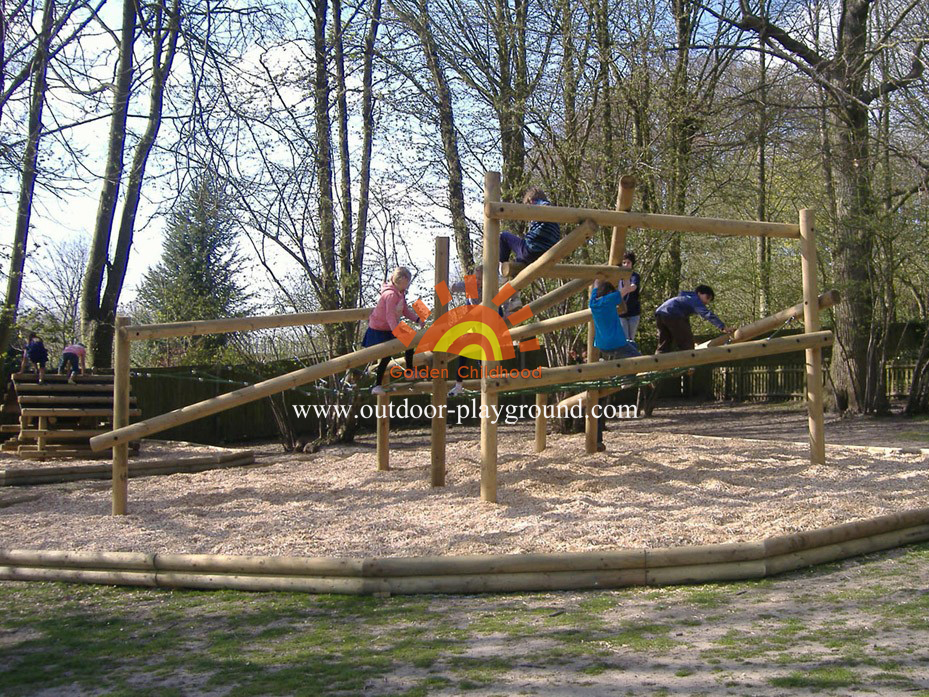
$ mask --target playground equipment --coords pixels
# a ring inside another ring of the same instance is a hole
[[[588,323],[588,364],[543,368],[540,377],[502,377],[486,373],[500,360],[500,346],[487,345],[484,376],[464,383],[467,388],[481,391],[481,499],[495,503],[497,496],[497,424],[493,416],[500,393],[606,381],[608,387],[624,376],[803,350],[806,354],[807,403],[812,464],[824,464],[822,349],[833,342],[832,332],[820,331],[819,308],[835,301],[828,293],[824,302],[818,297],[813,216],[801,209],[798,224],[715,219],[630,212],[635,184],[631,177],[620,180],[616,211],[502,203],[500,173],[485,173],[483,269],[498,269],[500,220],[539,220],[577,226],[537,260],[525,266],[508,265],[511,279],[501,290],[497,273],[483,274],[482,305],[494,311],[511,295],[539,278],[572,278],[511,316],[510,340],[525,341],[557,329]],[[729,236],[743,235],[780,237],[800,240],[803,303],[741,329],[735,344],[700,347],[687,351],[601,362],[593,344],[594,330],[589,309],[523,326],[522,322],[584,289],[597,277],[621,278],[629,272],[597,265],[558,264],[595,234],[599,226],[613,227],[608,266],[617,266],[623,256],[628,227]],[[117,318],[113,431],[89,439],[93,450],[113,449],[113,514],[125,514],[127,494],[127,444],[133,440],[390,356],[419,345],[427,329],[373,346],[129,425],[129,344],[133,340],[237,331],[260,328],[366,320],[371,309],[354,310],[155,325],[129,326],[127,318]],[[391,397],[421,393],[432,393],[433,418],[431,482],[441,487],[445,480],[445,406],[448,384],[444,377],[391,388],[386,395],[378,395],[377,452],[378,469],[389,469],[389,423],[384,413]],[[436,240],[435,295],[432,318],[442,316],[448,303],[448,237]],[[775,327],[788,315],[803,313],[804,334],[766,340],[751,340],[773,322]],[[596,452],[596,421],[593,408],[603,393],[596,386],[583,392],[586,412],[586,451]],[[417,361],[441,368],[447,365],[447,354],[422,352]],[[544,411],[536,423],[536,450],[545,449]],[[545,393],[538,393],[536,405],[545,405]]]
[[[78,375],[71,384],[65,375],[46,375],[44,381],[39,383],[36,374],[14,374],[8,386],[4,407],[5,413],[17,418],[17,423],[4,424],[1,428],[12,436],[2,444],[2,451],[15,453],[21,459],[42,460],[53,458],[87,458],[93,455],[87,441],[92,436],[111,431],[114,400],[112,375]],[[141,416],[141,411],[135,407],[135,398],[129,395],[129,416]]]

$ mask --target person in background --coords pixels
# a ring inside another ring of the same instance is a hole
[[[620,289],[625,305],[625,309],[619,316],[625,335],[629,341],[634,341],[640,318],[641,311],[639,298],[640,292],[640,275],[633,270],[636,260],[635,252],[628,251],[623,255],[622,267],[632,271],[630,279],[620,282]]]
[[[35,366],[39,384],[44,381],[46,366],[48,359],[48,353],[41,338],[34,332],[29,335],[28,343],[23,351],[20,372],[25,373],[30,362]]]
[[[68,369],[68,381],[71,385],[75,383],[74,377],[79,370],[81,375],[85,375],[86,348],[82,342],[76,342],[66,346],[63,350],[61,360],[58,369],[58,374],[64,374],[66,369]]]

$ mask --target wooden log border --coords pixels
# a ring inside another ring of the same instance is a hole
[[[179,473],[193,473],[217,469],[255,465],[255,457],[253,451],[236,451],[216,455],[145,462],[128,462],[128,478]],[[112,475],[112,464],[103,465],[80,465],[34,468],[23,468],[0,470],[0,486],[25,486],[87,480],[109,480]]]
[[[411,594],[428,593],[525,592],[654,586],[755,579],[929,540],[929,507],[749,542],[666,548],[643,548],[594,552],[375,558],[326,558],[118,552],[0,549],[0,580],[51,581],[154,587],[355,594]]]

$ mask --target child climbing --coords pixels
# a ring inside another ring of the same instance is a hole
[[[48,359],[48,353],[41,338],[37,334],[33,332],[29,336],[27,345],[23,351],[20,372],[25,373],[30,362],[35,366],[39,384],[44,381],[46,366]]]
[[[697,314],[725,333],[731,333],[735,330],[726,326],[707,306],[716,297],[713,289],[706,285],[698,285],[694,291],[682,291],[679,295],[664,302],[655,312],[658,334],[658,345],[656,353],[672,352],[674,345],[680,350],[690,350],[694,348],[695,343],[689,320],[691,315]]]
[[[623,326],[618,315],[618,307],[622,301],[622,294],[609,282],[596,280],[592,289],[589,304],[594,325],[594,346],[600,350],[600,360],[614,360],[641,355],[635,343],[627,339]],[[605,451],[603,436],[605,418],[602,411],[598,420],[598,431],[597,435],[598,451]]]
[[[58,369],[58,374],[64,374],[66,369],[68,369],[68,382],[74,385],[74,378],[79,370],[81,375],[85,375],[86,348],[83,343],[75,342],[63,349],[61,360]]]
[[[404,267],[398,267],[392,274],[389,282],[382,284],[380,297],[368,320],[369,325],[362,340],[362,347],[369,347],[390,341],[396,338],[392,332],[403,316],[422,326],[422,320],[406,303],[406,294],[412,279],[410,271]],[[377,367],[375,386],[371,390],[372,394],[385,394],[382,382],[390,361],[390,357],[383,357]],[[405,351],[405,362],[407,371],[413,370],[414,348]]]
[[[500,236],[499,259],[501,263],[509,261],[511,254],[514,255],[515,261],[528,264],[535,260],[558,242],[561,238],[560,226],[556,223],[533,221],[529,223],[529,229],[524,238],[505,230]],[[545,192],[540,187],[531,187],[524,193],[523,204],[546,206],[551,205]]]

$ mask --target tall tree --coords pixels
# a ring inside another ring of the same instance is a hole
[[[822,54],[791,32],[772,22],[764,7],[757,11],[747,0],[740,0],[741,17],[733,20],[738,27],[758,33],[769,52],[793,63],[825,90],[828,96],[829,129],[835,136],[833,154],[836,166],[832,170],[836,192],[836,235],[833,259],[842,297],[836,312],[836,344],[831,370],[837,408],[866,412],[884,411],[887,406],[883,388],[882,344],[886,338],[874,312],[875,286],[872,263],[876,250],[877,209],[873,175],[872,140],[869,121],[869,110],[872,103],[886,94],[906,88],[921,78],[924,66],[921,54],[925,39],[917,38],[904,47],[912,52],[906,73],[871,83],[874,58],[901,45],[884,40],[872,41],[869,30],[869,19],[876,3],[867,0],[842,0],[836,9],[839,20],[833,42],[833,55]],[[919,4],[908,3],[887,24],[897,28]]]

